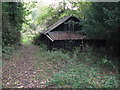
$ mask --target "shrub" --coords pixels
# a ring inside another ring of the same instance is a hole
[[[32,43],[36,45],[40,45],[41,41],[41,34],[37,34],[37,36],[36,34],[34,38],[33,36],[33,42]]]
[[[53,85],[60,87],[65,87],[66,85],[69,86],[76,88],[80,87],[81,88],[114,88],[118,87],[117,81],[117,77],[115,76],[102,75],[99,70],[96,70],[98,69],[92,67],[86,66],[83,64],[78,64],[80,65],[72,64],[74,65],[69,65],[72,67],[68,67],[67,70],[61,71],[57,73],[51,78],[49,83],[48,86],[52,84]]]
[[[110,74],[104,73],[104,68],[107,67],[109,69],[108,65],[109,66],[111,66],[109,62],[109,59],[101,54],[97,54],[97,52],[91,49],[87,52],[80,52],[80,50],[81,49],[77,48],[72,52],[66,52],[63,50],[53,50],[51,51],[47,50],[46,46],[44,45],[40,45],[40,50],[39,54],[41,54],[40,59],[44,60],[45,61],[50,62],[50,63],[53,68],[56,67],[55,70],[56,68],[58,72],[54,73],[52,77],[50,78],[49,79],[49,83],[48,81],[47,86],[49,86],[53,85],[59,87],[68,87],[79,88],[77,87],[84,88],[117,88],[118,86],[118,80],[117,75]],[[101,68],[102,65],[105,66],[105,67]],[[113,68],[112,66],[111,68]]]
[[[9,58],[12,54],[13,48],[10,46],[5,46],[2,50],[2,57],[7,58]]]

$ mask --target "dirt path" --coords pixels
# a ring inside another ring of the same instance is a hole
[[[19,50],[15,51],[12,57],[8,60],[4,60],[3,63],[4,61],[3,68],[3,75],[2,73],[3,77],[3,88],[23,88],[21,87],[28,88],[36,88],[45,87],[44,83],[40,84],[39,80],[36,77],[36,76],[39,72],[41,70],[37,70],[35,67],[35,66],[37,62],[37,56],[36,58],[34,54],[38,49],[38,47],[36,46],[31,45],[27,46],[22,46]]]

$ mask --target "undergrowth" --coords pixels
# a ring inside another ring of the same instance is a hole
[[[2,56],[3,58],[7,58],[11,57],[13,49],[13,47],[9,46],[4,46],[6,47],[2,48]]]
[[[118,75],[115,73],[118,73],[113,71],[118,67],[110,63],[111,61],[108,57],[96,51],[92,51],[91,47],[88,51],[84,52],[80,52],[80,50],[81,49],[77,48],[71,52],[67,52],[63,50],[53,50],[51,51],[47,50],[45,46],[41,44],[39,52],[40,56],[39,57],[45,61],[50,62],[51,66],[55,69],[58,71],[57,72],[53,74],[54,75],[50,78],[49,79],[49,83],[48,81],[47,86],[67,87],[82,88],[117,88],[118,86]]]
[[[21,43],[25,45],[27,45],[31,44],[32,40],[34,36],[34,34],[28,33],[22,33]]]
[[[9,58],[12,56],[14,51],[20,48],[21,44],[22,43],[17,43],[15,44],[2,47],[2,58],[5,58],[3,59],[7,58],[6,59]]]

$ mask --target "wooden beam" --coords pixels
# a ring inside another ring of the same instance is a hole
[[[52,42],[54,41],[50,36],[46,35]]]

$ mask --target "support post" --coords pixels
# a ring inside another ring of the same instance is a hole
[[[81,41],[81,50],[84,51],[84,43],[82,38]]]

